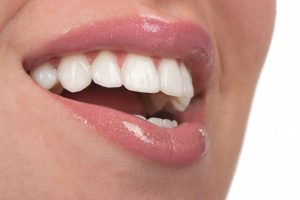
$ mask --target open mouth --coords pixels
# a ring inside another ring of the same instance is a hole
[[[25,69],[37,85],[49,91],[64,105],[100,133],[132,150],[149,158],[171,164],[183,164],[192,163],[203,155],[207,147],[207,132],[205,122],[205,99],[211,67],[211,52],[209,38],[199,26],[191,23],[179,22],[166,23],[155,19],[136,18],[138,19],[116,20],[112,22],[89,26],[72,32],[56,41],[51,43],[52,48],[48,47],[45,54],[30,56],[35,58],[25,64]],[[66,43],[76,43],[75,40],[83,37],[87,32],[91,33],[86,43],[77,42],[78,46],[68,45],[69,49],[61,45]],[[122,29],[121,33],[113,28],[111,24]],[[107,33],[104,34],[100,29],[105,29]],[[124,43],[120,38],[130,41]],[[115,40],[107,39],[108,35]],[[134,36],[130,33],[135,32]]]
[[[90,53],[69,55],[53,59],[36,67],[30,74],[34,81],[40,86],[64,97],[78,101],[104,106],[119,110],[138,117],[156,125],[167,128],[176,128],[180,119],[174,113],[183,112],[186,110],[194,96],[194,89],[191,75],[183,61],[174,59],[156,58],[134,54],[116,53],[109,51],[102,51]],[[170,117],[165,119],[160,117]]]

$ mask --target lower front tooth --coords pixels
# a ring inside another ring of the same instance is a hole
[[[148,120],[149,122],[158,126],[163,127],[163,120],[162,119],[153,117],[154,118],[149,118]]]
[[[178,126],[178,125],[177,121],[173,120],[173,121],[166,119],[164,119],[163,122],[163,126],[166,128],[174,128]]]
[[[153,117],[153,118],[148,119],[149,122],[160,127],[167,128],[173,128],[177,127],[178,123],[174,120],[172,121],[168,119],[162,119]]]
[[[78,54],[80,55],[77,55],[67,56],[62,59],[58,67],[58,77],[61,84],[65,89],[71,92],[78,92],[84,89],[90,85],[92,80],[91,71],[91,67],[87,59],[84,55]]]

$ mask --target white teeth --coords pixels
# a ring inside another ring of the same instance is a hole
[[[110,88],[121,87],[122,85],[120,69],[117,63],[117,59],[115,55],[112,53],[108,51],[104,51],[100,53],[99,53],[92,65],[92,74],[93,80],[95,83],[104,87]]]
[[[58,80],[56,70],[51,63],[47,62],[36,68],[32,71],[31,70],[30,75],[35,82],[42,87],[48,90],[55,86],[58,82]]]
[[[169,128],[174,128],[178,126],[178,124],[176,120],[170,121],[172,120],[164,119],[163,123],[164,125],[164,127]]]
[[[182,63],[180,66],[180,70],[183,81],[183,96],[186,97],[192,98],[194,95],[194,88],[193,86],[191,74],[189,73],[185,65]]]
[[[93,61],[92,66],[90,65],[87,57],[83,54],[78,54],[62,57],[57,69],[57,71],[50,62],[46,62],[30,72],[30,75],[37,84],[44,88],[49,90],[54,93],[59,94],[65,89],[71,92],[78,92],[89,86],[93,80],[97,84],[109,88],[121,87],[122,85],[129,90],[132,91],[151,94],[141,94],[140,96],[144,105],[146,113],[152,115],[163,110],[173,113],[178,111],[182,112],[186,110],[189,105],[191,100],[194,95],[194,89],[191,75],[183,62],[179,67],[176,59],[170,59],[162,58],[159,63],[159,66],[155,66],[154,61],[150,56],[145,56],[133,54],[127,54],[121,68],[118,64],[118,58],[112,51],[101,51]],[[178,125],[173,121],[164,120],[157,118],[150,118],[149,121],[163,127],[173,127]],[[146,120],[144,116],[139,117]]]
[[[188,106],[189,106],[191,99],[191,98],[186,97],[183,97],[179,98],[173,98],[171,101],[171,103],[176,110],[181,112],[185,111]]]
[[[159,66],[160,83],[161,91],[168,95],[180,97],[183,95],[183,82],[180,71],[177,64],[176,60],[172,59],[162,59]]]
[[[153,117],[153,118],[148,119],[147,121],[151,123],[160,127],[167,128],[174,128],[178,126],[178,123],[174,120],[172,121],[168,119],[162,119]]]
[[[87,59],[84,55],[77,55],[67,56],[62,59],[58,67],[58,77],[60,82],[64,88],[71,92],[77,92],[82,90],[89,86],[92,80],[92,77],[90,71],[91,66],[90,65]]]
[[[144,116],[138,115],[134,115],[134,116],[144,120],[146,120],[151,123],[160,127],[167,128],[174,128],[178,126],[178,124],[176,120],[170,121],[172,120],[166,119],[162,119],[153,117],[148,119],[148,121]]]
[[[138,92],[149,93],[155,93],[159,92],[160,87],[159,86],[159,78],[153,61],[150,57],[142,56],[138,55],[128,54],[124,62],[122,69],[122,73],[123,83],[125,87],[129,90]]]

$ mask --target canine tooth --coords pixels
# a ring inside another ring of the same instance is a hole
[[[180,70],[183,81],[183,96],[186,97],[190,97],[190,98],[194,96],[194,89],[192,81],[191,75],[188,71],[185,65],[182,63],[180,67]]]
[[[47,62],[30,72],[30,75],[35,82],[42,87],[48,90],[55,86],[58,82],[58,79],[56,70],[51,63]]]
[[[159,77],[152,59],[150,57],[142,56],[138,55],[128,54],[124,62],[121,72],[124,86],[129,90],[138,92],[149,93],[157,93],[159,90]]]
[[[144,120],[147,120],[146,117],[145,117],[141,115],[134,115],[134,116]]]
[[[191,98],[186,97],[183,97],[179,98],[173,98],[171,101],[171,103],[176,110],[181,112],[185,111],[188,106],[189,106],[191,99]]]
[[[63,57],[58,67],[58,76],[59,80],[63,87],[64,88],[71,92],[77,92],[82,90],[89,86],[92,80],[91,71],[91,67],[87,59],[84,55],[78,54],[79,55],[74,55]]]
[[[168,119],[162,119],[153,117],[153,118],[148,119],[147,121],[149,121],[151,123],[160,127],[167,128],[173,128],[177,127],[177,122],[174,120],[172,121]]]
[[[169,95],[178,97],[182,97],[183,93],[183,82],[179,68],[177,63],[176,60],[172,59],[162,59],[159,66],[160,85],[161,89],[162,92]]]
[[[100,52],[94,61],[92,65],[92,74],[93,80],[95,83],[104,87],[110,88],[121,87],[122,85],[120,69],[117,63],[117,59],[115,55],[112,53],[108,51],[102,51],[104,52]]]

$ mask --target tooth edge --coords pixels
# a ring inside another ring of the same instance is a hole
[[[160,86],[162,92],[166,94],[171,96],[182,97],[183,93],[183,82],[179,67],[175,59],[162,59],[159,66]]]

